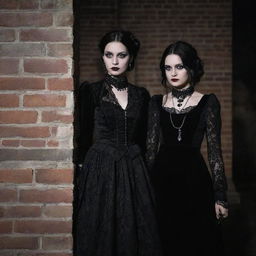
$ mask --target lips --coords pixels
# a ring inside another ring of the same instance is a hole
[[[120,70],[119,69],[118,67],[112,67],[111,70],[116,71]]]
[[[172,82],[176,82],[180,79],[171,79]]]

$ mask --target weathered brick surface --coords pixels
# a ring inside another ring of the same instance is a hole
[[[37,189],[25,190],[21,190],[20,193],[20,202],[35,203],[71,203],[72,201],[72,190],[67,188],[63,189],[53,189],[41,190]]]
[[[46,220],[32,220],[34,221],[28,220],[19,220],[14,223],[14,232],[20,233],[33,234],[54,234],[65,233],[69,233],[71,232],[72,222],[70,221],[66,221]]]
[[[36,181],[37,183],[54,184],[68,184],[72,183],[73,179],[73,170],[71,169],[66,169],[60,170],[62,169],[57,170],[53,169],[41,169],[37,170],[36,171]]]
[[[38,249],[39,245],[39,242],[37,237],[17,237],[1,236],[0,239],[0,249],[30,249],[30,250],[34,249]]]
[[[0,77],[0,90],[41,90],[45,89],[45,79],[43,78],[37,78],[19,77]]]
[[[47,205],[49,206],[45,206],[45,208],[43,210],[44,215],[48,217],[71,217],[72,215],[72,206],[70,205],[57,205],[59,206],[51,205]]]
[[[72,256],[72,213],[73,191],[72,136],[73,132],[73,79],[72,75],[73,41],[73,0],[0,0],[0,144],[0,256]]]
[[[12,169],[0,169],[0,183],[31,183],[32,181],[32,176],[33,174],[31,169],[16,169],[18,170]]]

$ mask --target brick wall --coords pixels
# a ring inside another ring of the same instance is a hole
[[[81,1],[81,23],[80,66],[81,80],[94,81],[102,78],[102,68],[99,61],[99,53],[97,47],[98,42],[102,35],[109,30],[119,28],[130,30],[138,37],[141,42],[141,48],[136,65],[135,70],[129,74],[130,81],[147,88],[153,94],[161,93],[160,77],[159,66],[161,55],[166,46],[172,42],[178,40],[184,40],[189,42],[196,47],[205,64],[205,69],[206,73],[198,88],[202,93],[215,93],[220,100],[222,107],[222,117],[223,121],[222,134],[223,153],[226,168],[227,176],[231,178],[232,140],[232,111],[231,107],[232,93],[232,61],[231,57],[232,53],[232,0],[192,0],[120,0],[115,0],[90,1]],[[206,147],[204,143],[203,151],[206,156]]]
[[[47,255],[62,256],[71,255],[72,241],[71,231],[72,227],[72,182],[73,178],[72,151],[73,94],[72,63],[73,21],[72,0],[0,0],[0,142],[0,255],[11,256]]]

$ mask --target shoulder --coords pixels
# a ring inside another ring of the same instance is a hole
[[[92,92],[92,93],[97,91],[101,89],[103,85],[103,81],[99,81],[91,83],[90,83],[86,81],[84,82],[80,85],[79,90],[80,93],[87,92]]]
[[[93,96],[97,97],[97,95],[99,95],[101,90],[103,86],[103,81],[100,81],[92,83],[87,82],[83,82],[79,87],[78,94],[79,92],[80,97],[88,97]]]
[[[217,97],[214,93],[210,93],[212,94],[207,94],[208,101],[207,99],[207,101],[208,105],[218,107],[220,107],[220,103]]]

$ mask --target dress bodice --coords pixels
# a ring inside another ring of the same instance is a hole
[[[162,107],[162,95],[156,95],[152,97],[149,106],[149,118],[147,142],[147,160],[149,169],[152,169],[157,153],[161,147],[170,147],[179,150],[191,149],[200,150],[200,149],[204,136],[206,136],[207,143],[208,159],[212,175],[216,201],[226,202],[226,196],[227,184],[224,170],[224,166],[221,149],[221,126],[220,105],[217,98],[213,93],[202,97],[197,106],[193,107],[189,111],[178,114],[174,113],[170,109]],[[179,128],[180,126],[181,140],[178,140],[179,132]]]
[[[94,143],[100,141],[104,141],[119,147],[124,147],[135,144],[138,144],[143,151],[145,151],[146,132],[147,120],[147,110],[149,98],[149,95],[146,89],[129,84],[128,85],[128,103],[126,108],[124,109],[120,106],[111,89],[104,81],[103,81],[92,84],[83,84],[81,87],[79,101],[80,103],[79,107],[80,113],[80,133],[78,141],[79,155],[79,161],[82,162],[90,146]]]

